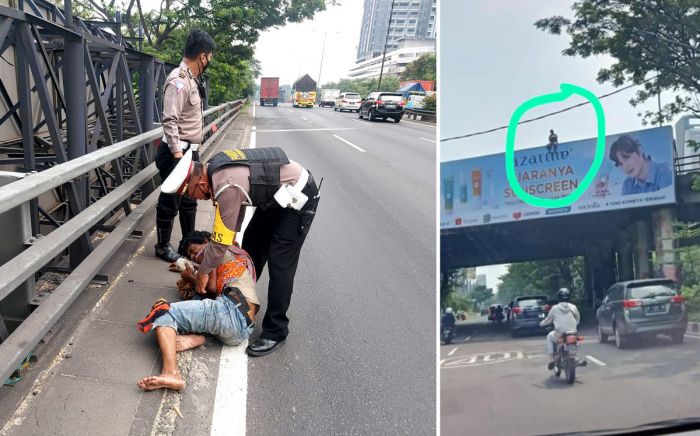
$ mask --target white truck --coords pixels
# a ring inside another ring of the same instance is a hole
[[[322,89],[320,99],[318,103],[319,107],[324,107],[328,106],[330,107],[334,107],[336,98],[340,95],[340,89]]]

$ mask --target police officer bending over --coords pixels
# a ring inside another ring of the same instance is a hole
[[[213,39],[204,31],[192,30],[187,37],[183,59],[179,67],[173,70],[167,78],[165,82],[162,121],[164,133],[162,142],[157,151],[155,161],[162,180],[166,179],[186,151],[191,150],[195,160],[199,160],[198,149],[203,137],[203,108],[204,88],[201,81],[201,76],[210,64],[215,45]],[[155,248],[156,256],[169,262],[174,262],[180,256],[170,243],[171,234],[175,216],[179,214],[180,225],[183,237],[194,231],[196,211],[196,200],[162,192],[157,203],[157,244]]]
[[[207,244],[197,277],[197,292],[201,293],[206,288],[209,272],[218,266],[228,247],[234,243],[235,232],[240,230],[244,214],[242,206],[256,206],[255,211],[243,238],[243,248],[251,255],[258,278],[262,274],[264,266],[269,263],[269,281],[267,310],[264,317],[262,336],[245,350],[250,356],[260,356],[269,354],[283,344],[288,334],[288,319],[286,313],[290,304],[294,279],[302,246],[314,217],[319,199],[319,189],[309,171],[294,161],[289,160],[282,149],[274,147],[223,151],[215,155],[205,164],[192,161],[191,151],[187,152],[168,178],[162,183],[161,191],[167,193],[174,193],[198,200],[213,199],[215,206],[215,220],[211,238],[213,243]]]

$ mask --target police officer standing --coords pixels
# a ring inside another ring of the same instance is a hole
[[[162,124],[164,132],[162,142],[157,151],[155,161],[162,180],[166,179],[186,151],[192,150],[194,159],[198,160],[198,149],[203,137],[203,101],[205,92],[202,82],[202,75],[210,63],[215,44],[210,35],[200,30],[191,30],[187,37],[183,59],[179,67],[174,69],[166,79],[164,91]],[[155,250],[156,256],[169,262],[174,262],[180,256],[170,243],[171,235],[175,216],[179,214],[180,225],[183,237],[194,231],[196,211],[196,204],[195,200],[161,192],[156,209],[157,243]]]
[[[286,313],[290,304],[294,279],[302,246],[314,217],[319,199],[319,189],[309,171],[296,162],[289,160],[282,149],[274,147],[223,151],[215,155],[205,164],[192,161],[189,150],[161,186],[162,192],[184,195],[198,200],[213,199],[215,204],[215,216],[211,243],[207,245],[197,276],[197,293],[204,293],[209,272],[218,266],[228,247],[234,243],[235,233],[241,229],[244,206],[255,206],[256,209],[244,235],[243,248],[251,255],[258,277],[262,274],[263,269],[268,263],[269,279],[267,310],[264,317],[262,336],[245,350],[250,356],[260,356],[269,354],[283,344],[288,334],[288,319]]]

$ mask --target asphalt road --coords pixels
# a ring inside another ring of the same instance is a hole
[[[290,312],[290,334],[284,347],[272,355],[249,360],[247,430],[251,434],[435,434],[435,349],[435,240],[436,236],[435,197],[435,127],[413,123],[373,122],[359,120],[356,113],[338,113],[329,108],[301,109],[282,104],[277,107],[256,107],[257,147],[278,146],[311,171],[317,181],[323,178],[318,214],[302,252]],[[259,280],[258,293],[266,304],[267,273]]]
[[[629,349],[619,350],[612,344],[599,344],[594,328],[582,329],[585,339],[580,356],[586,356],[589,366],[577,369],[577,382],[571,386],[548,371],[544,334],[512,339],[506,328],[493,326],[483,318],[459,327],[454,343],[440,346],[441,402],[441,435],[464,434],[464,429],[469,428],[471,434],[487,435],[522,434],[543,434],[629,427],[662,420],[700,416],[700,400],[694,387],[700,380],[700,336],[687,335],[684,344],[673,345],[668,337],[658,336],[655,341],[639,342]]]

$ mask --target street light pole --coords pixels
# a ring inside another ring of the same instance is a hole
[[[393,13],[394,4],[394,0],[392,0],[390,12],[387,26],[387,30],[381,63],[379,80],[378,82],[377,91],[381,91],[381,85],[385,60],[386,52],[391,25],[391,21]]]
[[[322,52],[319,70],[318,80],[318,84],[317,87],[319,91],[321,88],[321,76],[323,61],[325,50],[327,32],[324,32],[324,37],[323,41]],[[321,97],[317,93],[317,99]]]

